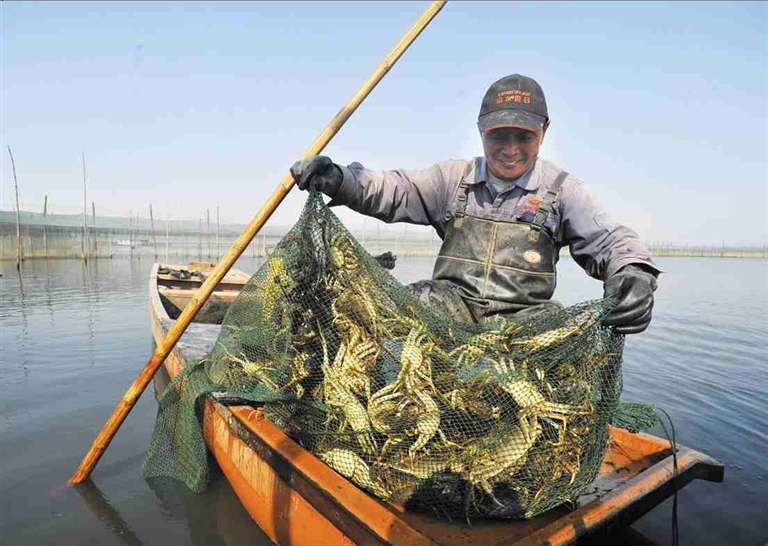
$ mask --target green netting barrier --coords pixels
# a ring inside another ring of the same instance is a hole
[[[208,460],[201,428],[199,397],[214,392],[263,404],[266,418],[340,474],[375,497],[446,517],[530,518],[561,504],[574,501],[596,478],[609,443],[608,425],[613,422],[635,431],[655,424],[649,406],[620,404],[622,378],[621,367],[624,338],[601,324],[614,302],[596,300],[519,319],[503,316],[482,324],[458,323],[425,306],[359,245],[318,194],[311,192],[300,218],[242,290],[225,315],[220,336],[209,359],[189,363],[164,392],[143,475],[178,479],[195,491],[203,491],[208,481]]]

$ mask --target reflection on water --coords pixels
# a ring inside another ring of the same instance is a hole
[[[127,546],[140,546],[143,544],[124,520],[118,511],[110,504],[96,485],[90,479],[74,486],[75,490],[79,493],[85,507],[100,521],[113,532],[113,536],[117,540],[119,544]]]
[[[118,401],[153,350],[146,293],[151,261],[147,259],[92,260],[87,266],[76,260],[27,260],[17,276],[14,262],[0,262],[0,499],[0,535],[7,544],[184,544],[203,545],[270,544],[269,540],[251,520],[221,474],[214,469],[211,489],[198,496],[173,483],[145,482],[139,475],[158,407],[152,392],[141,397],[93,474],[93,482],[77,489],[62,487]],[[764,507],[768,494],[768,475],[764,461],[767,432],[768,350],[768,260],[672,258],[658,260],[668,273],[661,278],[653,324],[645,334],[628,337],[625,352],[624,399],[654,403],[672,414],[680,443],[705,452],[727,464],[724,484],[693,482],[679,493],[681,543],[746,545],[766,542],[768,521]],[[586,277],[569,259],[562,260],[556,297],[567,304],[602,296],[600,283]],[[669,543],[671,506],[668,501],[638,521],[623,539],[638,531],[660,544]],[[395,274],[403,283],[430,276],[431,258],[399,258]],[[242,258],[237,267],[253,273],[263,259]]]

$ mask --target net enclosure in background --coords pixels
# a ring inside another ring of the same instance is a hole
[[[529,518],[576,499],[596,477],[609,443],[608,425],[615,420],[631,430],[654,424],[648,406],[621,405],[623,336],[600,324],[613,302],[596,300],[520,319],[499,317],[481,324],[457,323],[424,305],[360,246],[316,192],[311,192],[299,220],[246,285],[225,316],[220,335],[209,359],[188,363],[163,394],[154,434],[143,469],[144,477],[174,477],[199,492],[208,481],[207,457],[197,402],[202,394],[217,392],[263,404],[266,418],[344,477],[379,498],[445,517]]]

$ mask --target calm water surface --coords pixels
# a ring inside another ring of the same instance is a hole
[[[13,262],[0,262],[0,533],[2,545],[88,544],[125,545],[266,545],[271,543],[250,518],[220,474],[215,474],[211,488],[203,495],[190,494],[182,488],[151,486],[139,476],[157,410],[152,386],[141,398],[97,467],[90,486],[77,489],[63,486],[113,408],[151,353],[152,341],[146,300],[150,260],[117,259],[94,262],[85,267],[77,260],[27,261],[19,279]],[[680,544],[763,545],[768,537],[768,260],[670,258],[657,260],[667,273],[661,278],[652,326],[643,334],[626,338],[623,399],[653,403],[671,414],[679,442],[717,458],[726,465],[725,483],[691,482],[679,495]],[[562,260],[556,298],[568,304],[602,296],[600,283],[589,278],[569,259]],[[670,544],[671,500],[643,516],[632,528],[657,544]],[[395,273],[403,283],[430,276],[432,259],[400,258]],[[243,258],[236,266],[252,274],[261,259]]]

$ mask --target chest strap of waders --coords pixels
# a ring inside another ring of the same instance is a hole
[[[468,166],[459,184],[456,197],[456,206],[454,226],[455,229],[461,229],[466,212],[468,197],[468,187],[466,180],[470,173],[474,170],[475,164],[473,159]]]
[[[527,238],[529,242],[533,243],[537,242],[544,224],[550,213],[553,207],[553,204],[559,192],[564,181],[570,174],[563,170],[557,177],[548,190],[543,200],[536,213],[531,225],[531,229],[528,234]]]

